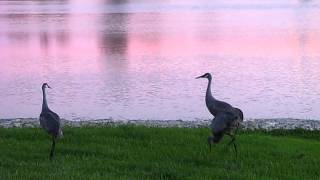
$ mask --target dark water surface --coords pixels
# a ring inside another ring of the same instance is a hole
[[[195,77],[211,71],[214,81],[213,88],[214,94],[218,99],[227,101],[243,110],[247,118],[303,118],[320,119],[320,2],[309,0],[236,0],[232,1],[190,0],[181,1],[159,0],[148,1],[110,0],[52,0],[0,1],[0,118],[29,117],[36,117],[40,114],[42,100],[41,87],[42,82],[46,82],[54,88],[48,92],[49,106],[63,118],[72,119],[95,119],[99,118],[130,119],[178,119],[191,120],[212,118],[205,107],[204,98],[207,80],[195,80]]]

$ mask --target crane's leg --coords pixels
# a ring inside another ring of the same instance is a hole
[[[209,136],[207,140],[210,152],[211,152],[212,148],[213,138],[212,136]]]
[[[231,133],[227,133],[227,136],[228,134],[231,138],[231,141],[227,144],[229,145],[233,144],[236,155],[237,157],[237,147],[235,141],[236,140],[235,135]]]
[[[52,136],[52,145],[50,153],[50,158],[51,160],[54,156],[55,144],[55,138],[56,137]]]

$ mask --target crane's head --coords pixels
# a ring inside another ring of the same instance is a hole
[[[202,78],[206,78],[211,80],[212,78],[211,74],[210,73],[206,73],[203,75],[195,78],[197,79]]]
[[[47,88],[51,88],[47,83],[43,83],[42,88],[43,89]]]

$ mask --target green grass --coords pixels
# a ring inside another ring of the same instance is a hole
[[[269,132],[259,131],[243,131],[239,132],[237,140],[239,151],[237,159],[231,146],[227,146],[230,137],[224,137],[223,141],[213,148],[213,152],[209,153],[206,141],[210,131],[203,128],[196,129],[180,128],[152,128],[127,126],[113,127],[64,128],[64,138],[57,142],[55,160],[49,161],[50,140],[49,136],[45,134],[43,130],[34,128],[10,129],[0,128],[0,179],[121,179],[246,179],[320,179],[320,132],[299,130],[291,131],[278,130]]]

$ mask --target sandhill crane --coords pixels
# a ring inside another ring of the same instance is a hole
[[[60,136],[62,136],[62,132],[60,122],[60,117],[54,112],[50,110],[47,104],[45,88],[51,88],[47,83],[43,83],[42,87],[43,97],[42,110],[39,118],[41,127],[51,136],[52,136],[52,145],[50,153],[50,158],[52,159],[54,155],[55,145],[56,139]]]
[[[225,102],[221,101],[218,100],[214,98],[211,91],[211,87],[212,77],[210,73],[206,73],[203,75],[196,78],[206,78],[208,79],[208,83],[206,93],[205,102],[206,100],[206,105],[209,111],[214,117],[210,126],[212,131],[213,136],[209,136],[208,138],[208,142],[211,152],[211,147],[212,143],[218,143],[222,138],[224,134],[230,135],[231,139],[232,140],[228,143],[232,145],[233,143],[236,154],[237,154],[237,147],[235,141],[235,134],[240,124],[243,120],[243,112],[238,108],[236,108]]]

